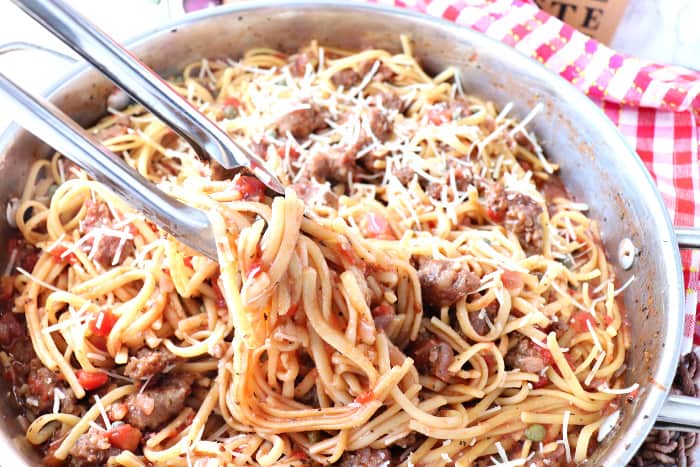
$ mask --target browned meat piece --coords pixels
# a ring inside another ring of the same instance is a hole
[[[318,183],[312,180],[307,181],[301,181],[290,186],[303,201],[306,204],[314,206],[315,205],[320,205],[334,208],[338,208],[338,198],[333,192],[327,184]]]
[[[111,213],[106,204],[89,199],[85,202],[86,210],[85,217],[80,221],[79,229],[81,233],[86,234],[94,228],[105,227],[111,227],[113,219]],[[100,235],[93,239],[85,243],[85,247],[90,251],[95,248],[93,258],[103,266],[107,267],[111,266],[118,250],[120,250],[120,246],[121,238],[109,235]],[[133,252],[134,244],[132,239],[126,239],[122,245],[118,260],[116,264],[120,264]]]
[[[391,90],[381,92],[373,96],[372,102],[376,103],[380,101],[382,106],[387,109],[394,110],[402,111],[404,106],[403,102],[399,95],[395,92]]]
[[[86,212],[84,217],[80,222],[79,228],[80,232],[84,234],[96,227],[101,227],[110,223],[112,219],[110,211],[106,204],[89,199],[85,201]]]
[[[306,70],[307,64],[311,64],[312,67],[314,67],[316,62],[316,57],[312,53],[306,52],[301,53],[290,56],[288,61],[291,74],[296,77],[300,77],[304,75]]]
[[[381,63],[378,68],[372,79],[373,81],[378,82],[382,82],[391,81],[396,75],[391,68],[383,63]],[[359,73],[363,78],[373,67],[376,60],[367,60],[360,64],[359,69]]]
[[[347,90],[354,86],[358,84],[362,81],[362,76],[358,73],[350,68],[346,68],[339,71],[332,75],[331,80],[336,87],[342,87]]]
[[[119,246],[122,239],[114,236],[106,236],[100,238],[95,249],[95,253],[93,258],[104,267],[108,267],[112,266],[117,253],[119,250]],[[123,244],[116,265],[121,264],[124,260],[124,259],[132,254],[134,249],[134,244],[132,239],[126,239]]]
[[[402,185],[406,186],[410,183],[416,173],[411,168],[407,166],[397,167],[393,169],[393,173],[398,179]]]
[[[429,259],[421,259],[418,271],[424,305],[433,309],[451,305],[478,287],[480,283],[480,278],[464,267],[453,261]]]
[[[346,452],[340,459],[338,463],[339,467],[382,467],[392,462],[392,457],[388,449],[385,448],[381,449],[363,448],[359,450]]]
[[[554,331],[556,333],[557,339],[559,339],[568,331],[569,327],[568,323],[567,322],[563,320],[559,320],[559,321],[552,322],[550,326],[550,331]]]
[[[141,393],[129,395],[126,399],[128,410],[126,417],[126,422],[142,431],[147,428],[154,429],[166,422],[176,415],[183,409],[186,398],[190,394],[194,376],[190,374],[180,374],[159,386],[147,388]]]
[[[519,369],[524,372],[539,373],[550,364],[546,349],[541,348],[527,338],[521,338],[508,352],[505,357],[505,364],[507,369]]]
[[[221,181],[228,180],[232,180],[236,174],[240,172],[240,168],[227,169],[222,166],[218,163],[213,160],[210,165],[211,169],[211,176],[212,180]]]
[[[487,214],[492,221],[498,223],[502,222],[505,217],[508,206],[508,200],[503,185],[499,183],[496,183],[486,187],[485,192],[485,205],[487,212]]]
[[[517,143],[524,148],[533,153],[534,149],[534,148],[532,143],[522,131],[520,131],[514,135],[514,139],[516,143]]]
[[[440,183],[430,182],[425,185],[424,190],[427,196],[437,200],[441,199],[443,189],[446,185]]]
[[[71,466],[82,467],[102,466],[106,464],[109,457],[119,454],[120,450],[112,447],[105,432],[100,431],[96,428],[90,427],[87,433],[80,436],[70,451],[71,459]]]
[[[348,179],[348,175],[355,171],[357,167],[355,163],[357,151],[356,145],[341,145],[330,149],[329,153],[323,153],[317,152],[310,154],[307,167],[308,175],[315,178],[319,181],[329,181],[337,183],[345,183]]]
[[[520,193],[516,193],[513,198],[508,200],[508,208],[506,212],[505,223],[506,228],[517,235],[521,245],[526,252],[530,254],[541,252],[542,248],[542,226],[539,221],[539,217],[542,212],[542,207],[533,199]]]
[[[380,110],[373,108],[369,110],[368,116],[370,129],[376,138],[383,142],[387,140],[392,135],[392,124]]]
[[[22,338],[26,335],[24,326],[20,321],[15,314],[8,310],[0,316],[0,347],[4,349],[10,348],[17,340]]]
[[[133,356],[129,360],[124,370],[124,375],[133,379],[146,379],[155,375],[161,374],[168,366],[178,361],[177,357],[165,348],[150,349],[148,348],[142,348]]]
[[[421,374],[426,374],[434,376],[448,383],[453,374],[448,371],[448,367],[454,362],[454,353],[451,347],[446,343],[434,337],[420,336],[417,341],[410,346],[408,352],[409,356],[414,359],[416,367]]]
[[[476,333],[483,336],[489,333],[492,330],[487,321],[483,316],[482,313],[477,311],[468,313],[470,322]],[[489,305],[485,307],[485,314],[489,321],[493,324],[498,313],[499,307],[497,300],[493,300]]]
[[[325,128],[327,125],[324,119],[322,112],[312,106],[311,108],[302,108],[294,110],[282,116],[277,122],[276,127],[278,132],[284,135],[288,131],[296,138],[302,139],[305,138],[314,131]]]
[[[54,395],[54,389],[59,387],[59,380],[58,375],[46,368],[40,365],[38,360],[32,362],[31,368],[27,378],[29,393],[26,400],[27,405],[33,408],[38,412],[46,412],[52,409]]]

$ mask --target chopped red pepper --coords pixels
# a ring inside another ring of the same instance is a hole
[[[78,260],[77,256],[72,252],[67,255],[63,256],[68,249],[68,248],[63,245],[57,244],[52,249],[48,251],[57,262],[67,261],[71,264],[77,264]]]
[[[391,240],[396,239],[386,218],[379,214],[373,212],[369,212],[364,216],[363,229],[364,233],[367,237],[380,239]]]
[[[508,270],[504,270],[503,274],[501,275],[501,279],[504,287],[510,290],[516,290],[524,288],[524,282],[522,278],[519,273],[512,271]]]
[[[113,311],[109,310],[100,311],[97,315],[94,315],[90,318],[88,326],[92,334],[96,336],[107,337],[119,318],[111,312]]]
[[[86,390],[93,390],[98,388],[106,384],[109,380],[109,376],[105,373],[98,371],[77,370],[76,375],[81,386]]]
[[[441,125],[450,121],[451,121],[450,111],[446,108],[435,107],[430,109],[427,114],[428,119],[432,124],[437,125]]]
[[[261,201],[263,200],[265,189],[265,185],[256,178],[251,176],[241,175],[234,182],[234,188],[240,195],[242,200]]]
[[[501,210],[495,210],[491,208],[487,208],[486,212],[489,219],[493,221],[495,223],[499,223],[503,221],[505,217],[505,212]]]
[[[582,311],[578,311],[572,315],[571,320],[570,318],[571,325],[576,332],[579,333],[587,332],[589,331],[587,323],[589,323],[593,326],[595,326],[595,319],[590,313]]]
[[[533,383],[533,388],[535,389],[539,389],[549,384],[549,380],[546,376],[542,375],[540,375],[539,380],[535,383]]]
[[[185,265],[186,266],[191,269],[195,269],[193,267],[192,261],[193,257],[191,256],[185,256],[183,261]]]
[[[113,446],[119,449],[126,450],[134,452],[138,448],[142,435],[138,429],[128,424],[119,424],[107,432],[107,436],[110,443]]]
[[[375,395],[371,389],[361,394],[360,394],[355,398],[355,402],[363,405],[368,403],[375,399]]]
[[[227,106],[229,105],[238,108],[241,106],[241,103],[237,98],[229,96],[224,101],[224,105]]]

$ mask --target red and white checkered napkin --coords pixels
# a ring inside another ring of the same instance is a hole
[[[566,79],[596,102],[617,126],[635,149],[654,179],[676,226],[700,226],[700,161],[699,157],[700,73],[679,67],[659,64],[618,53],[541,10],[530,0],[369,0],[374,2],[407,8],[450,20],[486,34],[509,45],[544,64],[548,68]],[[695,326],[700,314],[697,297],[700,286],[700,251],[682,251],[687,293],[686,352],[690,349],[693,335],[696,344],[700,344],[700,326]]]

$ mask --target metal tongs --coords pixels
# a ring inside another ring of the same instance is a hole
[[[68,45],[187,141],[200,157],[213,159],[227,169],[246,168],[275,193],[283,193],[284,187],[263,162],[249,151],[235,143],[223,130],[201,113],[154,72],[128,51],[60,0],[12,0],[15,4]],[[147,217],[186,245],[215,260],[218,256],[211,226],[205,213],[182,203],[166,195],[102,145],[69,117],[45,99],[27,92],[0,73],[0,94],[4,95],[15,121],[87,171],[93,178],[109,187]]]

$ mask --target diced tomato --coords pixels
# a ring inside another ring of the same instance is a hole
[[[451,117],[449,111],[445,108],[434,107],[429,110],[427,114],[429,120],[432,124],[437,125],[441,125],[450,121],[451,121]]]
[[[499,223],[503,221],[505,217],[505,212],[500,210],[494,210],[491,208],[487,208],[486,212],[489,219],[496,223]]]
[[[538,349],[543,360],[545,366],[550,366],[555,362],[551,353],[548,349],[537,346]]]
[[[488,369],[490,370],[496,367],[496,361],[493,355],[489,352],[490,353],[485,353],[481,355],[483,359],[484,359]]]
[[[292,453],[290,457],[294,459],[297,459],[302,460],[307,459],[307,456],[305,452],[300,450],[297,450]]]
[[[386,218],[379,214],[373,212],[369,212],[364,217],[363,228],[365,235],[370,238],[389,240],[396,239]]]
[[[107,309],[99,312],[97,315],[94,315],[90,318],[88,327],[92,334],[96,336],[107,337],[118,320],[117,316],[113,314],[111,310]]]
[[[382,316],[390,314],[394,314],[394,310],[392,306],[388,304],[384,303],[381,304],[372,309],[371,313],[373,317]]]
[[[193,269],[193,266],[192,261],[193,257],[191,256],[185,256],[183,261],[185,265],[186,266],[191,269]]]
[[[589,331],[587,323],[589,323],[593,326],[595,326],[595,319],[589,312],[579,311],[574,313],[570,319],[571,325],[576,332],[579,333],[587,332]]]
[[[290,306],[286,314],[288,316],[291,318],[293,318],[296,314],[298,310],[299,307],[298,304],[294,304]]]
[[[226,307],[226,302],[222,291],[218,284],[218,277],[212,280],[212,287],[215,294],[215,300],[216,306],[220,307],[221,308]]]
[[[68,248],[63,245],[58,244],[54,246],[49,252],[52,256],[57,262],[67,261],[71,264],[77,264],[78,260],[77,256],[72,252],[67,255],[63,256],[68,249]]]
[[[375,399],[375,395],[371,389],[361,394],[360,394],[355,398],[355,402],[363,405],[368,403]]]
[[[138,235],[140,231],[139,230],[137,226],[133,224],[128,224],[127,229],[130,234],[135,237],[136,236]]]
[[[604,322],[606,326],[608,326],[613,322],[613,318],[610,316],[609,315],[605,315],[603,318],[603,322]]]
[[[240,195],[242,200],[261,201],[264,196],[265,188],[264,184],[254,177],[250,176],[240,175],[234,182],[234,188]]]
[[[539,389],[544,387],[549,384],[549,380],[546,376],[542,375],[540,375],[539,380],[535,383],[533,383],[533,388],[535,389]]]
[[[229,96],[224,101],[224,106],[233,106],[237,108],[241,107],[241,103],[237,98]]]
[[[86,390],[93,390],[98,388],[106,384],[109,380],[109,376],[105,373],[98,371],[77,370],[76,375],[81,386]]]
[[[522,278],[519,273],[512,271],[508,270],[504,270],[503,274],[501,275],[501,279],[504,286],[508,289],[513,291],[520,290],[524,287],[524,283]]]
[[[126,450],[134,452],[138,447],[142,436],[141,431],[129,424],[121,424],[108,431],[107,436],[110,443],[113,446],[119,449]]]

